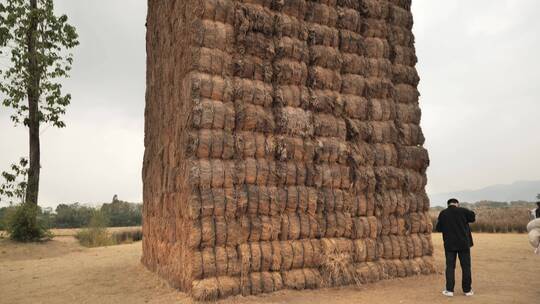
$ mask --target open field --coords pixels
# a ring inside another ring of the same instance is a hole
[[[192,303],[187,296],[169,287],[140,264],[141,242],[131,244],[97,248],[83,248],[70,236],[63,236],[42,244],[15,244],[7,240],[0,240],[0,303]],[[323,303],[327,304],[342,303],[462,303],[533,303],[540,298],[540,291],[537,287],[540,273],[540,256],[533,255],[525,234],[475,234],[476,244],[473,250],[473,285],[477,294],[474,298],[466,298],[460,294],[458,273],[457,295],[452,299],[443,298],[440,293],[444,285],[443,268],[444,261],[440,234],[434,234],[436,259],[441,274],[381,282],[361,287],[351,287],[310,291],[283,291],[259,297],[237,297],[226,299],[220,303]]]

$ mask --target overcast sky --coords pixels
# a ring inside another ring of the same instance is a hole
[[[428,194],[475,188],[521,180],[540,180],[540,93],[538,89],[540,68],[540,18],[540,0],[457,0],[453,1],[413,0],[417,54],[419,59],[422,123],[431,160],[428,176]],[[57,11],[68,14],[71,23],[77,27],[81,44],[76,50],[72,76],[64,85],[64,91],[72,94],[73,98],[65,119],[66,129],[42,128],[42,167],[40,201],[42,205],[53,206],[62,202],[107,202],[117,193],[121,199],[142,202],[141,168],[143,152],[145,73],[145,31],[146,1],[95,0],[90,1],[56,0]],[[6,108],[0,108],[0,170],[5,170],[10,163],[27,153],[27,134],[24,128],[13,128]]]

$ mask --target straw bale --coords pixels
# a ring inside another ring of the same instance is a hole
[[[260,81],[239,78],[235,78],[234,83],[234,96],[236,101],[241,101],[247,103],[258,105],[265,107],[271,106],[273,99],[273,89],[271,85]]]
[[[303,137],[312,136],[314,132],[313,125],[313,116],[310,111],[306,111],[300,108],[294,107],[282,107],[275,110],[276,125],[278,132],[286,135],[295,136],[301,136]]]
[[[279,85],[281,86],[277,86],[275,96],[275,102],[283,106],[298,107],[304,107],[310,103],[309,98],[310,100],[309,92],[307,87],[290,85],[290,86],[285,85],[285,86]]]
[[[262,277],[260,272],[253,272],[249,274],[249,275],[250,293],[252,295],[257,295],[263,292],[263,286]]]
[[[193,54],[192,55],[193,59],[192,64],[192,68],[200,72],[217,75],[231,75],[233,67],[233,59],[231,55],[227,52],[215,49],[203,48],[196,50],[192,50]]]
[[[193,109],[192,124],[193,128],[198,129],[222,129],[230,131],[234,129],[234,121],[235,111],[233,103],[224,103],[220,101],[207,99],[202,99],[200,103],[196,104]]]
[[[364,191],[368,193],[373,193],[377,182],[374,170],[370,167],[358,167],[351,173],[353,174],[352,179],[353,185],[357,193]],[[369,215],[371,210],[372,212],[374,207],[372,203],[368,198],[366,209]],[[359,206],[358,212],[361,212],[361,206]]]
[[[304,150],[303,152],[304,143],[303,139],[299,137],[292,137],[280,135],[276,136],[275,146],[276,150],[275,152],[275,156],[278,160],[282,161],[295,160],[301,162],[304,160]]]
[[[404,9],[397,6],[391,6],[390,8],[389,21],[392,25],[398,26],[411,30],[413,25],[413,19],[412,14],[408,9]]]
[[[313,114],[314,118],[314,135],[322,137],[335,137],[344,140],[346,139],[347,129],[345,121],[332,115],[321,113]]]
[[[272,112],[268,109],[261,106],[242,103],[240,102],[236,102],[236,129],[240,130],[251,131],[269,132],[273,131],[275,127],[274,118]]]
[[[356,217],[352,218],[352,220],[353,225],[352,226],[352,238],[354,239],[358,239],[365,238],[369,236],[369,224],[366,217]]]
[[[265,35],[265,34],[254,32],[247,32],[242,38],[239,52],[243,53],[243,54],[255,56],[267,60],[272,60],[276,53],[274,42],[272,38]]]
[[[271,82],[274,73],[273,68],[271,63],[261,58],[255,56],[247,55],[242,55],[244,56],[234,58],[234,68],[233,75],[242,78],[247,78],[259,81]]]
[[[377,188],[381,190],[387,190],[400,189],[403,185],[405,181],[404,171],[394,167],[377,167],[374,169],[377,182]],[[378,202],[384,201],[386,192],[383,191],[378,194]]]
[[[394,259],[396,260],[392,260],[392,261],[394,264],[397,271],[397,277],[401,277],[400,278],[408,276],[408,274],[406,268],[406,267],[403,261],[398,259]]]
[[[298,39],[302,41],[306,41],[308,37],[308,28],[307,23],[303,22],[303,15],[298,19],[291,15],[285,14],[277,14],[275,24],[275,28],[276,36],[279,37],[287,36],[293,38]],[[304,1],[302,0],[294,0],[297,1]],[[286,1],[287,3],[292,1]]]
[[[261,276],[262,292],[267,293],[277,290],[274,285],[274,281],[273,276],[270,272],[261,272]]]
[[[204,8],[203,13],[201,17],[208,20],[217,21],[224,23],[233,24],[234,20],[234,6],[232,1],[226,0],[208,0],[204,2]]]
[[[300,229],[300,238],[303,239],[311,238],[316,236],[316,226],[311,222],[315,221],[314,216],[303,213],[299,213]]]
[[[409,84],[415,86],[419,85],[418,84],[420,79],[418,74],[415,68],[413,67],[398,64],[394,64],[392,67],[393,77],[392,75],[392,80],[396,83],[400,83]]]
[[[397,196],[398,191],[394,190],[386,191],[377,194],[376,197],[377,208],[381,215],[382,216],[387,216],[395,213],[398,205],[398,194]],[[397,229],[397,224],[397,222],[389,223],[389,227],[396,227]],[[391,166],[387,168],[392,168]],[[392,226],[395,224],[396,226]]]
[[[305,289],[305,276],[303,268],[298,270],[293,270],[282,272],[283,283],[285,287],[289,288],[290,289],[296,289],[300,290]]]
[[[224,298],[230,296],[239,294],[241,290],[240,287],[240,281],[238,277],[220,276],[222,277],[217,277],[219,288],[219,296],[220,298]]]
[[[375,156],[375,160],[374,164],[377,166],[393,166],[398,167],[398,152],[394,144],[374,144],[372,146]]]
[[[191,294],[193,298],[197,301],[216,301],[219,297],[219,286],[218,279],[214,277],[215,278],[211,278],[200,280],[194,280],[192,284],[191,290]]]
[[[328,90],[339,91],[342,85],[342,81],[340,73],[333,70],[317,66],[313,66],[308,69],[308,83],[309,87],[313,89]]]
[[[382,279],[383,279],[383,274],[382,269],[379,265],[379,263],[371,262],[367,262],[366,264],[369,269],[369,273],[368,282],[376,282]]]
[[[380,226],[381,235],[386,236],[388,236],[391,232],[391,228],[390,216],[385,215],[383,214],[382,216],[378,217],[378,226]]]
[[[356,9],[346,8],[342,7],[338,7],[337,12],[338,16],[337,27],[341,29],[349,30],[353,32],[359,32],[360,28],[361,17],[360,12]]]
[[[373,261],[377,258],[378,254],[377,253],[377,243],[374,239],[368,238],[366,240],[365,238],[366,252],[366,261]]]
[[[328,69],[333,70],[339,71],[341,69],[343,61],[341,53],[333,47],[329,47],[325,46],[316,45],[309,48],[310,61],[310,65],[313,65]]]
[[[336,162],[342,164],[346,164],[349,156],[348,145],[343,141],[338,140],[334,138],[318,138],[315,150],[315,162],[327,162],[332,163]]]
[[[339,37],[339,33],[337,29],[318,24],[310,23],[308,31],[308,45],[320,45],[332,47],[337,48],[339,45],[340,40]]]
[[[367,37],[364,41],[364,49],[366,58],[386,59],[391,58],[391,48],[387,40],[379,38],[373,37]]]
[[[308,78],[308,68],[306,63],[296,61],[287,59],[281,59],[273,63],[275,78],[275,83],[282,85],[305,85]]]
[[[303,20],[306,13],[307,7],[308,9],[307,2],[304,0],[290,0],[288,1],[275,1],[275,5],[279,8],[282,13],[296,18],[300,20]]]
[[[387,2],[383,2],[376,0],[363,0],[362,3],[362,10],[361,10],[363,17],[369,18],[380,19],[386,19],[389,17],[391,4],[390,6]]]
[[[366,65],[363,74],[365,77],[372,78],[388,78],[392,76],[392,64],[389,59],[369,58],[366,61]]]
[[[363,20],[362,24],[361,33],[362,33],[364,37],[374,37],[378,38],[385,39],[389,36],[389,32],[390,30],[388,24],[386,24],[384,20],[370,19],[365,19],[367,20]]]
[[[414,45],[414,40],[415,42],[414,36],[411,31],[405,28],[397,26],[388,26],[388,40],[390,44],[394,45],[398,45],[408,47],[413,47]]]
[[[426,270],[426,274],[430,274],[438,272],[437,271],[437,269],[435,261],[433,257],[431,256],[427,255],[423,257],[422,257]]]
[[[335,8],[320,3],[312,2],[311,1],[306,3],[308,3],[305,17],[305,21],[330,27],[336,27],[337,22],[338,18],[338,14]]]
[[[411,233],[410,238],[414,247],[414,250],[411,252],[414,252],[414,256],[417,257],[421,257],[423,252],[422,244],[422,240],[420,238],[418,234],[412,234]]]
[[[395,89],[393,83],[386,79],[382,78],[366,78],[364,88],[365,96],[371,98],[385,99],[390,98],[394,98],[395,93]]]
[[[344,74],[346,75],[342,75],[341,93],[344,94],[349,94],[359,96],[365,96],[365,90],[364,92],[366,81],[366,80],[363,76],[352,74]]]
[[[396,119],[396,105],[394,101],[387,99],[371,99],[369,103],[369,116],[371,120],[382,121],[392,120]]]
[[[357,54],[351,53],[342,53],[343,62],[341,70],[341,74],[354,74],[362,76],[366,76],[366,72],[369,68],[369,64],[368,59],[364,57]]]
[[[421,274],[430,274],[429,271],[429,270],[426,266],[425,262],[424,261],[421,257],[416,257],[414,260],[417,264]]]
[[[275,40],[275,49],[277,58],[286,58],[297,61],[308,63],[309,59],[309,52],[307,42],[299,39],[284,36]]]
[[[204,47],[211,49],[216,49],[224,51],[228,53],[233,52],[231,47],[234,40],[234,28],[232,25],[219,22],[215,22],[210,20],[203,20],[198,23],[198,28],[193,33],[192,38],[192,42],[195,46]]]
[[[343,114],[344,106],[344,101],[339,93],[334,91],[326,90],[320,90],[312,89],[309,101],[308,108],[313,111],[318,112],[322,112],[335,115],[336,116],[340,116]]]
[[[389,3],[393,3],[392,4],[397,6],[406,10],[410,10],[411,8],[411,6],[412,0],[388,0]]]
[[[409,250],[407,242],[407,237],[403,235],[398,235],[400,236],[397,236],[398,241],[400,250],[400,258],[404,259],[408,258],[412,258],[411,254],[409,254]]]
[[[422,251],[423,249],[422,255],[425,256],[431,256],[433,253],[433,247],[430,233],[426,231],[426,233],[423,233],[418,236],[420,237],[422,244]]]
[[[399,155],[400,167],[412,169],[423,173],[427,168],[429,164],[429,157],[426,149],[420,146],[400,146],[398,152],[399,150]]]
[[[346,30],[339,30],[339,49],[343,52],[351,53],[361,55],[363,55],[364,49],[364,38],[358,33],[352,31]]]
[[[391,279],[396,277],[397,275],[397,269],[396,269],[394,264],[391,260],[381,259],[376,264],[380,269],[380,280]]]
[[[394,88],[395,88],[395,93],[397,102],[412,104],[417,104],[420,94],[416,87],[410,85],[404,84],[396,84]]]
[[[393,259],[397,259],[401,258],[401,248],[399,240],[399,237],[393,234],[389,236],[391,240],[392,244],[392,257]]]
[[[365,262],[367,258],[367,249],[366,240],[364,239],[358,239],[353,241],[354,251],[353,258],[354,262],[358,263],[361,262]]]
[[[245,3],[247,4],[239,4],[236,11],[235,20],[236,25],[239,31],[239,36],[243,36],[248,32],[259,32],[264,34],[269,35],[273,34],[274,26],[274,22],[275,14],[270,10],[266,8],[262,7],[258,5],[251,4]]]
[[[293,269],[302,268],[304,267],[304,248],[301,242],[299,241],[292,241],[291,244],[293,255],[292,263],[292,267]]]
[[[420,123],[421,116],[421,112],[420,107],[416,104],[410,104],[398,103],[397,105],[396,103],[397,111],[397,115],[396,120],[401,123],[405,123],[418,124]]]
[[[407,66],[414,66],[417,62],[417,58],[415,53],[414,48],[401,46],[394,46],[392,49],[392,63],[397,64],[399,64]]]
[[[404,189],[414,192],[422,191],[425,187],[427,183],[427,179],[426,175],[409,169],[402,169],[403,177],[404,177],[403,184]],[[419,203],[429,204],[429,200],[426,200],[422,199]],[[429,208],[426,209],[426,205],[418,206],[424,210],[429,209]]]
[[[316,253],[318,256],[320,246],[317,247],[313,245],[312,241],[309,239],[304,239],[300,241],[302,243],[303,249],[304,258],[303,263],[303,268],[308,267],[317,267],[319,264],[319,260],[316,256]]]
[[[210,99],[218,101],[227,102],[231,102],[233,99],[233,85],[231,80],[227,78],[223,78],[219,76],[213,76],[208,74],[198,73],[192,73],[191,76],[191,92],[194,97]]]

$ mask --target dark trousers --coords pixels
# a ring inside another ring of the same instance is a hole
[[[456,257],[459,257],[461,267],[462,271],[462,288],[463,292],[467,292],[471,291],[472,278],[471,275],[471,262],[470,249],[465,250],[457,251],[445,251],[446,261],[446,290],[454,292],[455,278]]]

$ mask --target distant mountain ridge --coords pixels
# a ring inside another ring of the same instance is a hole
[[[540,180],[534,181],[517,181],[511,184],[492,185],[481,189],[473,190],[465,190],[453,192],[433,194],[429,194],[432,206],[445,205],[448,199],[454,197],[463,202],[467,202],[472,203],[483,200],[506,202],[522,200],[527,201],[536,201],[536,195],[540,193]]]

